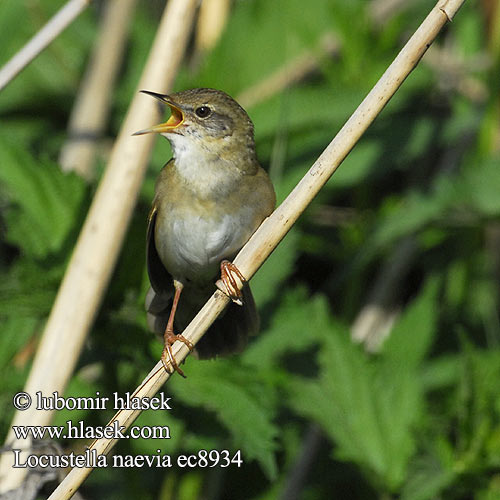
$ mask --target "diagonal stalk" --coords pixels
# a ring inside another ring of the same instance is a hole
[[[23,46],[0,70],[0,91],[4,88],[34,59],[77,18],[80,13],[90,4],[91,0],[70,0]]]

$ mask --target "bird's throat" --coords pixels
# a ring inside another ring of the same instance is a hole
[[[234,188],[236,184],[240,181],[243,174],[241,170],[235,167],[233,163],[227,161],[210,151],[200,147],[193,141],[180,135],[173,137],[169,137],[172,147],[176,173],[185,186],[201,198],[210,198],[215,196],[223,196]]]

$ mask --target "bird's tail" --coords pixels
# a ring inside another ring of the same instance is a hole
[[[260,322],[254,299],[249,286],[245,285],[242,290],[243,296],[243,306],[231,303],[213,324],[198,343],[195,349],[195,355],[200,359],[209,359],[218,356],[225,356],[240,352],[246,347],[249,336],[257,334]],[[164,333],[169,316],[172,300],[172,295],[164,296],[156,294],[151,287],[146,297],[146,305],[148,326],[153,331],[161,335]],[[198,311],[194,311],[192,317],[184,318],[182,322],[178,319],[179,314],[176,315],[175,331],[180,334]],[[180,302],[184,298],[181,294]]]

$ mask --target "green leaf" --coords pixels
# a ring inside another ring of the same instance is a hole
[[[256,458],[270,479],[275,478],[277,473],[274,451],[276,447],[275,440],[278,434],[278,430],[272,420],[274,416],[273,403],[275,398],[263,384],[262,381],[256,380],[252,370],[244,369],[231,363],[231,360],[218,360],[217,362],[209,361],[196,361],[188,363],[186,369],[188,376],[186,380],[172,381],[171,388],[174,394],[174,403],[178,400],[192,406],[201,406],[216,413],[218,419],[230,432],[233,437],[235,446],[241,449],[244,462]]]
[[[490,217],[500,214],[500,157],[496,156],[492,156],[469,169],[465,175],[465,179],[459,186],[461,197],[467,204],[467,202],[480,213]]]
[[[439,283],[437,279],[430,279],[417,299],[405,308],[405,312],[393,328],[390,335],[383,345],[383,360],[392,369],[400,367],[407,371],[420,365],[427,353],[433,340],[436,331],[437,309],[437,296]]]
[[[413,191],[400,200],[401,202],[392,207],[389,213],[382,220],[372,238],[372,245],[378,248],[383,247],[406,235],[411,234],[421,229],[428,224],[443,216],[455,200],[456,187],[452,178],[443,175],[436,180],[431,193],[425,193]]]
[[[433,460],[430,456],[425,459],[421,459],[413,466],[406,483],[402,491],[401,500],[431,500],[435,498],[456,479],[456,474],[452,469],[444,468],[442,464]]]
[[[7,374],[6,371],[13,356],[27,343],[29,339],[34,333],[37,322],[36,318],[15,316],[10,318],[7,320],[0,322],[0,330],[2,333],[2,349],[0,349],[0,370],[4,371],[4,378]]]
[[[250,345],[242,356],[244,362],[256,367],[272,369],[279,357],[286,353],[302,351],[317,344],[318,338],[331,328],[328,318],[328,304],[323,296],[308,297],[306,290],[302,288],[292,290],[286,294],[281,305],[275,311],[272,318],[272,322],[268,330],[259,334],[258,338]]]
[[[407,310],[392,332],[394,339],[387,341],[381,357],[373,361],[350,341],[348,330],[332,322],[330,328],[322,330],[323,345],[318,356],[321,377],[316,381],[295,377],[289,385],[289,395],[292,406],[302,415],[310,417],[321,425],[337,445],[335,452],[341,459],[355,462],[384,483],[389,491],[396,491],[404,481],[409,461],[415,450],[415,439],[412,430],[420,414],[422,403],[421,388],[418,377],[418,368],[428,348],[435,330],[436,310],[434,303],[437,289],[436,283],[431,281],[418,298]]]
[[[9,268],[0,281],[0,320],[5,318],[30,317],[36,317],[41,318],[48,313],[52,305],[63,271],[63,267],[60,262],[54,262],[52,267],[48,267],[45,262],[34,261],[28,258],[19,258]]]
[[[334,17],[333,8],[324,2],[314,2],[308,5],[308,9],[304,9],[301,0],[278,0],[271,2],[264,0],[236,3],[230,22],[216,48],[208,55],[204,65],[197,78],[199,85],[225,89],[232,94],[260,80],[308,48],[315,47],[324,31],[331,29],[331,21]]]
[[[86,188],[84,182],[74,174],[64,174],[59,167],[47,161],[35,160],[29,153],[0,140],[0,162],[3,166],[0,170],[0,180],[4,185],[12,204],[7,213],[7,237],[10,242],[22,248],[24,252],[36,258],[41,258],[58,251],[74,228],[79,216]]]
[[[174,417],[175,410],[170,411],[158,410],[148,410],[142,412],[138,419],[134,422],[134,426],[154,428],[159,426],[168,428],[170,439],[146,438],[139,438],[130,440],[133,453],[137,455],[158,455],[157,450],[161,449],[161,455],[170,455],[174,461],[175,454],[180,447],[184,437],[185,431],[185,423]],[[161,429],[162,433],[165,430]]]
[[[380,144],[374,141],[361,141],[352,151],[346,159],[341,167],[335,174],[330,183],[330,187],[338,189],[349,187],[363,181],[369,174],[372,168],[376,165],[375,161],[380,155]]]

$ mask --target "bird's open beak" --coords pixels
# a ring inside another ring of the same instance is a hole
[[[184,122],[184,115],[180,107],[173,102],[168,95],[159,94],[151,91],[141,90],[140,92],[151,96],[167,104],[170,108],[172,113],[167,122],[156,125],[150,128],[144,129],[134,133],[133,135],[141,135],[149,133],[168,133],[178,128]]]

